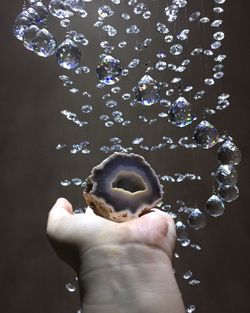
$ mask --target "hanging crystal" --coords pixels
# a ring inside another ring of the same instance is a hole
[[[101,62],[98,66],[96,70],[97,74],[99,80],[106,85],[112,85],[119,81],[121,77],[122,73],[122,68],[119,60],[111,56],[108,55],[103,58]]]
[[[208,149],[216,145],[219,139],[219,135],[217,130],[212,124],[207,121],[202,121],[195,129],[194,133],[193,138],[196,144],[200,146],[205,149]]]
[[[33,51],[34,50],[33,41],[36,35],[39,31],[40,30],[38,26],[34,25],[31,25],[24,34],[23,37],[23,43],[25,47],[29,50]]]
[[[29,28],[32,24],[32,20],[30,19],[28,15],[26,17],[23,13],[19,14],[15,20],[13,30],[15,37],[19,40],[23,40],[23,37],[25,33]]]
[[[223,185],[234,185],[237,183],[238,179],[238,173],[234,166],[232,165],[222,165],[217,169],[216,173],[216,177],[218,182]]]
[[[168,111],[169,122],[176,126],[180,127],[184,127],[192,123],[193,121],[193,116],[191,112],[191,105],[185,98],[181,96],[171,105]]]
[[[241,159],[241,153],[239,149],[232,141],[228,140],[227,141],[223,143],[223,144],[219,149],[217,154],[218,158],[219,161],[223,164],[232,164],[237,165],[240,163]]]
[[[48,15],[48,10],[46,6],[40,1],[38,1],[33,4],[32,3],[32,8],[34,9],[37,14],[35,22],[38,24],[42,24],[46,22]]]
[[[53,36],[47,29],[43,28],[44,29],[39,30],[32,41],[33,49],[36,54],[42,57],[48,57],[54,54],[57,46],[55,38]]]
[[[68,18],[72,16],[73,16],[73,12],[70,10],[70,6],[63,0],[51,0],[49,4],[49,10],[52,15],[58,18],[63,19]]]
[[[239,190],[237,186],[232,186],[222,185],[218,190],[219,195],[223,201],[227,202],[231,202],[237,199],[239,195]]]
[[[85,1],[83,0],[64,0],[64,1],[70,8],[72,10],[76,12],[80,12],[84,10],[85,5]]]
[[[57,61],[60,66],[66,69],[73,69],[79,66],[79,64],[81,60],[81,52],[77,45],[70,39],[68,38],[58,47],[57,54]]]
[[[225,210],[225,206],[223,202],[220,197],[214,194],[207,200],[205,207],[206,211],[210,216],[214,217],[218,217],[222,215],[224,215],[223,214]]]
[[[161,88],[160,84],[156,81],[150,76],[148,75],[144,75],[140,80],[135,88],[135,97],[138,102],[146,106],[150,106],[153,104],[157,103],[160,99],[160,94]]]
[[[185,224],[184,224],[180,221],[178,221],[175,226],[176,226],[176,230],[177,238],[178,241],[182,241],[187,240],[188,236],[187,228]]]
[[[206,223],[206,218],[204,214],[198,209],[194,209],[189,215],[188,218],[188,222],[191,227],[196,230],[199,230],[205,227]]]

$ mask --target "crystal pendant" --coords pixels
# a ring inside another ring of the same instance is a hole
[[[48,57],[54,54],[57,46],[55,38],[53,36],[47,29],[43,28],[37,32],[33,40],[32,41],[33,49],[36,54],[42,57]]]
[[[19,15],[18,15],[14,23],[13,31],[15,36],[18,40],[23,40],[23,37],[26,31],[28,30],[32,23],[29,18],[22,15],[22,13]]]
[[[29,50],[33,51],[34,50],[33,41],[36,35],[39,31],[40,30],[38,26],[34,25],[31,25],[24,34],[23,37],[23,43],[25,47]]]
[[[240,163],[241,159],[241,153],[239,149],[232,141],[228,140],[227,141],[223,143],[223,145],[219,148],[218,153],[218,160],[223,164],[232,164],[237,165]]]
[[[137,100],[137,101],[146,106],[150,106],[153,104],[157,103],[160,99],[160,92],[161,88],[160,84],[155,81],[152,77],[148,75],[144,75],[140,80],[135,88],[135,96]]]
[[[219,135],[217,130],[212,124],[207,121],[202,121],[195,129],[194,133],[193,138],[196,144],[200,146],[205,149],[208,149],[212,147],[217,144],[219,137]]]
[[[234,185],[237,183],[238,179],[238,173],[234,166],[232,165],[222,165],[217,169],[216,173],[216,177],[218,182],[223,185]]]
[[[103,58],[101,62],[98,66],[96,70],[98,78],[101,82],[107,85],[112,85],[119,81],[121,77],[122,71],[121,64],[120,66],[120,61],[111,56],[108,55]]]
[[[72,10],[76,12],[80,12],[84,10],[85,4],[84,0],[66,0],[65,2],[71,9]]]
[[[66,69],[72,69],[77,68],[81,60],[81,52],[77,45],[70,39],[68,38],[58,47],[57,54],[57,61],[60,66]]]
[[[212,195],[208,200],[205,205],[206,211],[210,216],[214,217],[218,217],[222,215],[224,215],[223,214],[225,210],[225,206],[221,198],[216,195]]]
[[[184,127],[192,123],[193,121],[193,116],[191,113],[191,104],[183,97],[179,97],[170,107],[168,111],[169,122],[176,126],[180,127]]]
[[[38,1],[33,4],[32,3],[32,7],[37,14],[35,21],[38,24],[42,24],[46,22],[48,15],[48,10],[46,6],[40,1]]]
[[[63,19],[68,18],[72,16],[73,16],[73,12],[70,10],[70,6],[67,4],[66,4],[64,0],[51,0],[49,4],[49,10],[52,15],[58,18]]]
[[[198,209],[194,209],[189,215],[188,218],[188,222],[191,227],[196,230],[198,230],[204,228],[206,224],[206,218],[204,214]]]
[[[100,17],[104,18],[112,16],[114,13],[111,8],[107,5],[105,5],[101,6],[98,10],[98,13]]]
[[[239,197],[239,190],[237,186],[222,185],[218,190],[219,195],[223,201],[227,202],[231,202],[235,200]]]
[[[184,224],[180,221],[179,220],[176,224],[176,228],[177,240],[180,241],[187,240],[188,236],[187,228],[185,224]]]

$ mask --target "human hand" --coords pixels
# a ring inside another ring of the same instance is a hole
[[[137,312],[167,312],[165,306],[172,302],[177,303],[177,310],[168,312],[183,312],[183,306],[178,288],[173,275],[171,260],[176,239],[174,222],[170,216],[163,212],[156,210],[132,221],[119,224],[105,219],[95,214],[89,207],[84,214],[74,215],[71,204],[65,199],[60,198],[49,213],[47,229],[48,236],[53,247],[60,258],[74,268],[78,276],[82,302],[86,313],[86,308],[92,312],[104,311],[110,312]],[[167,304],[166,299],[167,293],[170,297]]]

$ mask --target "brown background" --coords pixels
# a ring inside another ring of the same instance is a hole
[[[18,0],[1,2],[0,17],[1,33],[0,39],[1,75],[1,133],[1,171],[0,178],[1,194],[0,247],[1,251],[0,264],[0,313],[21,313],[32,312],[36,313],[75,312],[79,306],[77,294],[69,294],[65,289],[65,283],[74,280],[74,273],[57,259],[47,241],[45,233],[47,214],[57,196],[65,195],[76,206],[82,205],[79,188],[62,189],[59,183],[61,179],[75,176],[86,177],[91,167],[99,162],[104,156],[98,153],[90,158],[76,158],[73,166],[72,159],[55,151],[55,146],[64,139],[79,137],[79,130],[74,135],[73,125],[64,123],[58,113],[68,100],[68,95],[55,77],[61,73],[52,58],[44,60],[26,51],[12,35],[12,24],[22,5]],[[179,279],[186,304],[193,303],[198,306],[197,312],[230,313],[250,313],[249,294],[249,236],[249,167],[248,158],[250,152],[249,127],[250,110],[248,101],[249,79],[249,12],[250,6],[247,1],[239,0],[227,2],[224,23],[224,28],[227,35],[224,44],[230,58],[226,67],[226,75],[223,84],[232,96],[232,106],[220,115],[218,123],[222,129],[228,129],[242,150],[243,161],[240,167],[240,197],[237,202],[227,206],[226,214],[221,219],[210,221],[206,229],[193,236],[195,242],[199,242],[203,248],[204,252],[194,254],[191,250],[181,251],[181,259],[176,265],[178,274],[190,268],[202,282],[199,287],[188,287],[186,282]],[[154,166],[162,160],[160,154],[148,157]],[[199,196],[195,195],[198,200],[209,194],[209,186],[203,185],[204,189]],[[195,165],[193,169],[206,170],[205,161]],[[95,141],[102,142],[102,137],[95,136]],[[85,134],[91,137],[91,130],[86,130]],[[166,155],[163,164],[163,169],[168,159]],[[192,187],[192,196],[196,191],[196,187]],[[179,164],[184,160],[177,157]]]

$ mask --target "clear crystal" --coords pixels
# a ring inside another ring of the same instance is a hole
[[[33,40],[32,41],[33,51],[38,55],[42,57],[48,57],[54,54],[57,46],[56,41],[54,37],[47,29],[43,28],[37,32]]]
[[[49,10],[52,15],[58,18],[63,19],[68,18],[72,16],[73,16],[73,12],[72,12],[70,7],[65,1],[61,0],[51,0],[49,4]]]
[[[170,47],[170,53],[173,55],[180,55],[183,51],[183,46],[179,44],[176,44]]]
[[[112,16],[114,13],[110,7],[111,6],[105,5],[101,6],[98,10],[98,13],[100,17],[104,18]]]
[[[160,84],[155,81],[152,77],[148,75],[144,75],[140,80],[135,88],[135,96],[137,100],[137,101],[146,106],[150,106],[158,102],[160,98]]]
[[[106,85],[112,85],[119,81],[121,77],[122,71],[122,69],[120,65],[120,61],[111,56],[105,56],[102,60],[101,62],[96,69],[97,75],[100,81]]]
[[[235,200],[239,197],[239,190],[237,186],[232,186],[222,185],[218,190],[219,195],[223,201],[227,202],[231,202]]]
[[[214,217],[218,217],[222,215],[224,215],[223,214],[225,210],[225,206],[223,202],[220,197],[214,194],[207,200],[205,207],[206,211],[210,216]]]
[[[223,144],[219,149],[217,154],[218,158],[219,161],[223,164],[232,164],[237,165],[240,163],[241,159],[241,153],[239,149],[232,141],[228,140],[227,141],[223,143]]]
[[[198,209],[194,209],[189,215],[188,218],[188,222],[191,227],[196,230],[199,230],[205,227],[206,223],[206,218],[204,214]]]
[[[200,146],[205,149],[208,149],[212,147],[217,144],[219,139],[219,135],[217,130],[212,124],[207,121],[202,121],[195,129],[193,138],[196,144]]]
[[[226,185],[234,185],[237,183],[238,179],[238,173],[234,166],[230,164],[231,165],[222,165],[217,169],[216,174],[217,181],[221,184]]]
[[[176,230],[177,236],[177,240],[181,242],[187,240],[188,236],[187,228],[185,224],[184,224],[180,221],[179,220],[176,224]]]
[[[57,61],[60,66],[66,69],[74,69],[79,66],[79,64],[81,60],[81,52],[77,45],[71,39],[67,38],[58,48],[57,53]]]
[[[169,22],[173,22],[177,19],[179,8],[177,5],[173,4],[174,5],[171,5],[165,8],[165,13],[167,17]]]
[[[193,116],[191,112],[191,105],[184,97],[180,97],[174,102],[173,102],[168,111],[169,121],[174,125],[180,127],[184,127],[192,123],[193,121]]]

